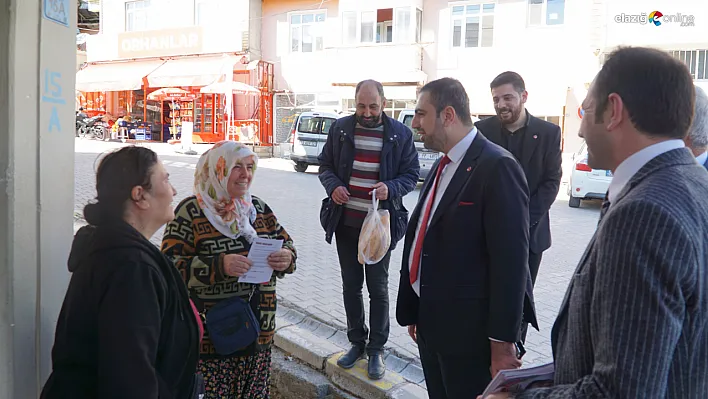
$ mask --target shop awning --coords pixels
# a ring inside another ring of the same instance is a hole
[[[145,61],[135,61],[119,62],[96,64],[91,64],[76,73],[76,90],[84,92],[137,90],[141,88],[143,78],[155,70],[165,62],[161,60],[147,60]]]
[[[192,57],[169,60],[156,70],[149,74],[147,78],[150,87],[200,87],[208,85],[215,82],[227,72],[232,72],[236,63],[240,61],[241,57],[233,56],[219,56],[215,57]]]

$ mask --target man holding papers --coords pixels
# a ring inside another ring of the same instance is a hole
[[[406,236],[397,305],[397,321],[404,326],[408,326],[409,333],[418,345],[430,399],[470,399],[481,393],[499,370],[520,367],[516,343],[519,339],[523,316],[537,328],[533,307],[531,280],[528,267],[529,229],[529,194],[523,170],[512,154],[488,140],[473,127],[469,107],[469,99],[462,84],[455,79],[445,78],[428,83],[421,89],[412,126],[420,133],[426,147],[446,154],[434,166],[422,188],[418,204],[412,215]]]
[[[588,145],[588,165],[594,169],[612,170],[614,175],[601,211],[598,227],[575,271],[551,334],[555,364],[554,387],[527,390],[515,396],[522,398],[705,398],[708,393],[708,218],[708,174],[683,143],[693,118],[695,93],[693,79],[686,65],[661,50],[645,48],[622,48],[610,54],[591,86],[582,105],[585,112],[579,132]]]

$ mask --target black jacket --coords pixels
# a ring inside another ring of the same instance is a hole
[[[530,230],[529,247],[532,253],[541,253],[550,247],[552,243],[549,216],[549,211],[558,194],[562,175],[561,132],[559,126],[535,117],[528,113],[528,120],[523,139],[523,148],[522,159],[518,160],[524,171],[528,185],[530,196],[529,206],[530,218]],[[474,124],[487,139],[498,145],[502,145],[502,127],[498,117],[489,117]]]
[[[405,125],[383,114],[384,133],[383,144],[380,159],[380,180],[388,186],[389,199],[381,202],[381,206],[390,212],[391,240],[391,251],[395,248],[396,244],[405,234],[408,221],[408,212],[403,203],[403,197],[415,189],[420,175],[420,167],[412,133]],[[319,219],[325,232],[326,241],[330,244],[343,212],[343,206],[336,205],[330,198],[335,189],[341,186],[348,187],[355,157],[354,132],[356,125],[356,115],[339,118],[331,127],[324,148],[318,158],[320,163],[319,178],[328,195],[323,201]]]
[[[160,252],[157,248],[129,225],[122,222],[113,226],[83,227],[75,236],[68,264],[72,276],[58,320],[52,356],[53,371],[42,392],[41,399],[126,398],[136,399],[195,398],[195,375],[199,354],[199,334],[196,319],[190,304],[187,291],[177,270]]]

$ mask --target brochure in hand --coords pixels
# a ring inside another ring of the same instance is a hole
[[[504,370],[500,371],[490,383],[482,394],[483,398],[495,393],[506,392],[520,392],[529,388],[532,384],[536,387],[550,385],[553,383],[554,375],[554,363],[547,364],[530,368]]]

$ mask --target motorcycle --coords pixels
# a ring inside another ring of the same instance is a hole
[[[81,138],[94,138],[102,141],[105,137],[105,131],[102,120],[103,115],[99,115],[89,118],[84,118],[80,123],[77,119],[77,136]]]

